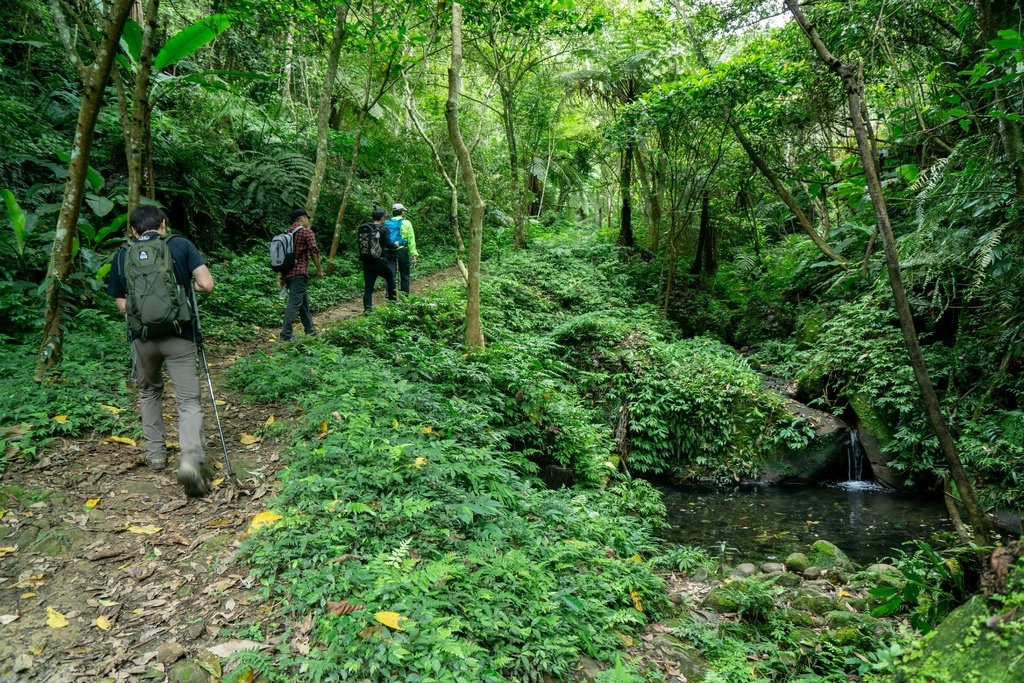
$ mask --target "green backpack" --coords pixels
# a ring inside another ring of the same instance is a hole
[[[173,259],[168,244],[173,235],[163,235],[158,237],[132,243],[126,250],[123,269],[126,285],[126,313],[132,332],[142,339],[158,338],[181,332],[182,324],[193,320],[186,288],[178,284],[175,276]]]

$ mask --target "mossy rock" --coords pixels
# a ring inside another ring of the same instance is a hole
[[[806,628],[813,628],[815,624],[811,616],[798,609],[786,608],[781,610],[781,616],[786,622],[794,626]]]
[[[738,604],[734,596],[729,594],[730,593],[725,586],[718,586],[708,593],[704,600],[703,605],[707,608],[720,614],[725,613],[737,612]]]
[[[174,665],[168,673],[168,683],[208,683],[209,679],[207,674],[198,663],[190,661],[182,661]]]
[[[707,664],[699,652],[691,646],[678,638],[667,633],[660,633],[655,636],[652,644],[656,647],[669,654],[669,659],[677,664],[680,672],[688,682],[699,683],[703,681],[708,671]]]
[[[812,588],[806,587],[798,590],[793,593],[790,598],[790,603],[793,608],[819,615],[823,615],[835,609],[835,601],[830,597]]]
[[[841,610],[836,610],[825,614],[826,626],[831,629],[836,629],[850,627],[863,628],[873,631],[880,626],[884,626],[884,622],[867,614],[857,613]]]
[[[892,680],[902,683],[1019,683],[1024,680],[1024,630],[1019,628],[1019,621],[1012,624],[1018,628],[1005,628],[998,632],[987,627],[984,622],[988,617],[1001,614],[1003,610],[990,611],[983,595],[976,595],[968,602],[952,612],[925,641],[922,649],[904,656],[904,662]],[[1024,600],[1024,596],[1018,593],[1011,596],[1017,600]]]
[[[793,572],[800,573],[810,567],[811,563],[806,555],[798,552],[794,552],[787,557],[784,563],[788,571]]]
[[[828,541],[821,540],[815,542],[812,546],[810,551],[807,555],[807,559],[810,561],[811,565],[827,569],[837,568],[849,573],[854,571],[853,565],[845,553],[836,546]]]

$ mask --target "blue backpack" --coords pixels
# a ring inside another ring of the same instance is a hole
[[[405,246],[401,239],[401,227],[404,221],[404,218],[400,216],[396,216],[387,220],[384,225],[388,228],[390,236],[392,242],[399,246]]]

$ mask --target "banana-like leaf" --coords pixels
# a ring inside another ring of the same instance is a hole
[[[9,190],[5,189],[0,192],[3,197],[14,230],[19,256],[24,256],[25,238],[25,230],[26,216],[13,194]]]
[[[227,15],[218,14],[199,20],[176,34],[167,41],[156,56],[153,66],[155,71],[159,71],[178,62],[210,42],[231,25]]]
[[[95,192],[101,190],[104,184],[104,179],[95,169],[89,166],[87,170],[87,181]],[[70,164],[70,155],[63,152],[56,152],[56,156],[63,162],[66,164]]]
[[[133,62],[137,64],[140,60],[143,31],[139,24],[134,19],[128,19],[123,30],[121,41],[122,46],[127,54],[131,57]]]

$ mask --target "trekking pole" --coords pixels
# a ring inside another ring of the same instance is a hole
[[[197,353],[197,363],[201,357],[207,380],[207,385],[212,404],[219,436],[221,441],[226,470],[229,479],[233,486],[236,482],[231,465],[220,419],[212,381],[205,351],[205,346],[202,340],[202,332],[197,301],[194,287],[191,287],[191,295],[195,320],[195,330]]]

